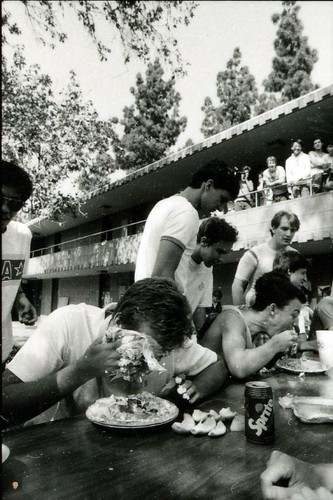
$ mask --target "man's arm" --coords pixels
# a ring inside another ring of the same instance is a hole
[[[170,278],[174,280],[175,272],[178,266],[183,253],[183,248],[172,240],[162,239],[160,242],[159,248],[157,256],[153,270],[152,276],[157,276]]]
[[[9,425],[20,423],[30,419],[44,411],[75,390],[89,380],[95,377],[100,376],[107,372],[113,372],[118,366],[118,360],[121,356],[114,350],[120,345],[120,341],[104,344],[101,343],[102,339],[98,338],[86,351],[84,355],[76,362],[63,368],[56,372],[47,375],[36,381],[30,382],[23,382],[7,368],[3,375],[2,410],[2,418]]]
[[[199,307],[201,306],[197,307],[193,314],[193,321],[197,332],[198,331],[202,328],[206,319],[206,308],[204,307]]]
[[[241,280],[240,279],[235,277],[233,282],[232,285],[232,294],[233,304],[236,305],[240,305],[245,303],[245,300],[244,293],[246,289],[247,285],[247,281]]]
[[[245,292],[247,285],[250,281],[256,269],[258,262],[257,258],[252,250],[247,250],[241,258],[238,264],[234,280],[232,286],[232,290],[233,304],[236,305],[244,304],[245,302],[244,292]]]
[[[221,358],[217,361],[206,368],[196,376],[192,378],[192,383],[195,388],[195,397],[192,396],[190,400],[191,403],[195,402],[200,399],[202,399],[217,391],[224,383],[228,376],[228,370],[225,363]]]
[[[255,348],[247,348],[245,343],[244,332],[245,325],[241,317],[230,311],[222,320],[220,324],[223,334],[221,333],[224,358],[231,374],[238,378],[242,379],[264,367],[277,353],[285,351],[293,345],[297,339],[297,335],[294,331],[290,330],[285,331],[278,334],[273,337],[264,344]]]

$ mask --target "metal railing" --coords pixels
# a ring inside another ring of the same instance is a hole
[[[143,231],[146,220],[142,220],[137,222],[95,233],[81,237],[51,245],[31,251],[30,257],[35,257],[58,252],[64,250],[68,250],[73,249],[80,245],[82,246],[89,245],[93,243],[102,243],[109,240],[122,238],[129,235],[133,235]],[[249,198],[252,203],[250,208],[267,205],[275,202],[272,200],[268,200],[267,193],[276,187],[286,186],[289,194],[289,199],[294,199],[293,188],[294,186],[305,187],[309,187],[309,195],[313,196],[313,182],[312,178],[305,178],[302,182],[293,184],[289,183],[285,183],[271,187],[267,187],[239,195],[238,198]]]
[[[284,183],[269,187],[268,186],[246,193],[246,192],[238,194],[237,198],[242,199],[242,198],[247,199],[251,202],[251,206],[252,208],[269,204],[266,202],[274,202],[273,198],[274,188],[280,188],[284,186],[288,189],[285,190],[288,191],[288,199],[295,199],[293,187],[298,187],[301,189],[304,187],[308,187],[309,191],[309,196],[313,196],[313,179],[310,177],[304,179],[300,182],[296,183]],[[238,200],[236,198],[235,202]]]
[[[37,249],[31,251],[30,257],[35,257],[66,250],[70,250],[75,248],[78,246],[86,246],[95,243],[101,243],[102,245],[107,241],[122,238],[129,235],[133,235],[143,231],[143,228],[146,221],[142,220],[134,223],[131,223],[104,231],[94,233],[81,237],[61,242]]]

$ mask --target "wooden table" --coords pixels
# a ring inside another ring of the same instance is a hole
[[[273,387],[276,435],[275,445],[258,445],[247,442],[243,432],[228,432],[225,436],[217,438],[178,435],[172,431],[170,425],[148,431],[112,431],[93,425],[84,416],[8,431],[3,436],[3,442],[9,446],[12,454],[3,465],[3,499],[45,500],[134,499],[176,500],[181,499],[216,499],[257,500],[261,498],[260,476],[273,449],[277,449],[313,463],[333,462],[333,424],[305,424],[298,420],[290,410],[283,410],[278,404],[278,397],[287,394],[333,396],[333,381],[324,375],[300,377],[283,373],[279,373],[273,376],[258,376],[253,379],[265,379]],[[233,382],[197,408],[218,410],[229,405],[233,411],[244,412],[244,384]]]

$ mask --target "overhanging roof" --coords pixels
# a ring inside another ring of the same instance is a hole
[[[116,213],[169,196],[185,187],[193,173],[206,162],[214,158],[222,159],[231,166],[243,167],[246,163],[252,167],[254,172],[264,170],[267,156],[273,155],[277,157],[278,163],[283,165],[290,153],[291,139],[302,138],[304,152],[311,150],[315,135],[320,135],[325,143],[333,138],[333,85],[319,89],[213,136],[197,144],[184,149],[136,171],[118,181],[106,184],[103,188],[90,192],[86,202],[81,206],[81,210],[88,215],[80,215],[75,218],[64,215],[61,226],[57,223],[43,219],[30,220],[29,226],[32,231],[43,235],[52,234],[104,216]]]

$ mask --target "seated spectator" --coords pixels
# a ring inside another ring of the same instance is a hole
[[[223,306],[222,312],[217,317],[205,334],[201,341],[202,345],[214,351],[225,360],[230,374],[241,379],[255,373],[273,360],[277,354],[287,352],[297,340],[297,334],[292,328],[298,317],[302,304],[306,299],[300,290],[290,283],[289,279],[280,273],[273,271],[264,275],[256,281],[256,300],[252,307],[240,306]],[[266,333],[270,338],[266,343],[257,347],[253,347],[253,342],[260,333]]]
[[[237,238],[237,232],[235,228],[229,224],[224,219],[217,217],[210,217],[202,222],[199,228],[196,246],[189,261],[187,275],[185,294],[189,302],[193,315],[194,324],[198,332],[202,327],[206,318],[206,308],[212,306],[213,276],[213,266],[222,263],[225,255],[230,252],[233,245]]]
[[[154,354],[166,370],[162,372],[153,372],[143,377],[144,390],[159,394],[173,376],[184,373],[188,379],[183,383],[189,402],[194,402],[218,389],[227,375],[222,361],[217,361],[217,355],[197,344],[195,337],[191,338],[191,326],[189,305],[174,281],[164,278],[151,278],[136,282],[126,292],[117,305],[113,317],[104,319],[104,310],[84,304],[66,306],[56,309],[36,330],[9,364],[3,375],[2,418],[7,425],[22,422],[32,418],[56,404],[51,413],[53,419],[84,413],[88,406],[101,397],[112,394],[127,394],[142,391],[143,385],[119,379],[110,381],[110,377],[119,367],[119,341],[102,344],[102,336],[111,321],[123,328],[149,334],[154,341]]]
[[[284,168],[281,166],[277,166],[277,159],[273,156],[269,156],[266,161],[268,167],[263,173],[263,188],[269,187],[272,193],[272,201],[276,202],[289,199],[288,191],[286,183],[286,177]]]
[[[330,168],[330,160],[327,153],[323,152],[323,141],[319,138],[314,139],[313,148],[315,149],[309,152],[309,156],[311,165],[312,187],[314,193],[319,193],[322,189],[323,177],[323,173],[328,171]]]
[[[306,196],[310,195],[311,162],[308,155],[302,152],[301,140],[299,138],[297,141],[293,141],[291,149],[293,154],[286,160],[285,169],[287,182],[290,186],[293,197]]]
[[[309,340],[316,340],[316,330],[333,330],[333,296],[324,296],[319,302],[317,306],[314,311],[310,329]]]
[[[329,167],[324,171],[323,176],[323,191],[328,191],[333,190],[333,144],[332,142],[327,145],[327,156],[329,164]]]
[[[241,174],[240,187],[239,192],[234,204],[234,209],[237,211],[244,210],[250,208],[254,206],[253,195],[249,194],[254,190],[254,186],[252,180],[249,179],[249,175],[251,171],[251,166],[245,166],[242,171]]]
[[[257,245],[246,251],[239,261],[232,287],[232,295],[234,305],[246,304],[250,305],[254,302],[255,294],[255,281],[266,272],[272,271],[274,260],[278,251],[294,250],[289,246],[295,233],[300,228],[300,223],[297,215],[286,211],[279,211],[272,218],[270,231],[272,238],[268,241]]]

